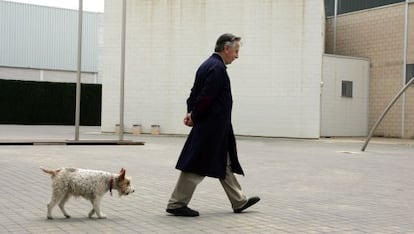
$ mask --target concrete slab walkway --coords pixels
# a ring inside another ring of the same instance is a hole
[[[167,201],[174,186],[179,172],[173,168],[186,137],[179,136],[126,135],[126,139],[145,142],[145,145],[106,145],[0,145],[0,233],[414,233],[414,141],[408,140],[373,138],[365,153],[360,151],[364,139],[352,138],[341,138],[314,140],[261,138],[257,137],[237,137],[240,160],[246,173],[246,177],[238,177],[247,195],[258,195],[263,199],[244,213],[234,214],[220,184],[216,179],[206,178],[197,189],[189,206],[200,211],[200,217],[184,218],[169,216],[165,211]],[[66,209],[73,217],[66,220],[57,207],[53,213],[56,219],[46,220],[46,205],[49,201],[51,192],[49,176],[40,170],[39,166],[52,167],[80,167],[117,172],[123,166],[132,177],[137,191],[129,196],[120,198],[106,194],[102,202],[102,208],[108,218],[104,220],[90,219],[86,216],[90,208],[89,202],[83,199],[70,199]],[[34,126],[0,125],[0,140],[67,140],[73,138],[74,127],[62,126]],[[81,139],[118,139],[115,134],[101,134],[98,127],[81,127]]]

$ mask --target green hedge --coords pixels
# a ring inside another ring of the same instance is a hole
[[[75,125],[76,88],[76,84],[72,83],[39,82],[31,81],[0,80],[0,105],[1,111],[0,120],[0,124],[23,124],[70,125]],[[101,125],[101,106],[102,86],[99,84],[82,84],[81,88],[80,125],[89,126],[97,126]]]

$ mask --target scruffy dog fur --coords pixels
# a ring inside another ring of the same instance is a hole
[[[47,219],[53,219],[52,212],[53,207],[57,204],[66,218],[70,218],[70,215],[64,210],[64,205],[72,195],[76,197],[81,196],[90,201],[91,201],[93,207],[88,216],[90,218],[96,213],[99,219],[107,218],[102,212],[100,208],[100,203],[104,194],[109,190],[112,196],[112,188],[118,191],[119,196],[127,195],[135,191],[131,183],[131,178],[125,176],[126,171],[122,168],[119,174],[115,174],[103,171],[85,169],[71,168],[47,169],[40,167],[43,171],[51,175],[52,181],[52,197],[50,202],[47,206]]]

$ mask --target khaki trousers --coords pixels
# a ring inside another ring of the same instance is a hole
[[[177,182],[174,190],[168,202],[167,209],[174,209],[182,207],[187,206],[191,199],[196,187],[205,177],[194,173],[181,172]],[[226,174],[225,179],[219,179],[222,186],[226,194],[229,199],[233,209],[237,209],[240,208],[247,203],[247,198],[242,191],[237,179],[231,170],[230,162],[228,159],[226,170]]]

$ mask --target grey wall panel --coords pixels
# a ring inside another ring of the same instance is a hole
[[[405,2],[405,0],[363,0],[365,1],[357,0],[338,0],[338,14],[341,14],[356,11],[378,7],[386,5],[393,4],[401,2]],[[326,16],[334,16],[335,0],[325,0],[325,12]]]
[[[40,6],[3,1],[0,1],[0,66],[63,70],[76,70],[77,58],[77,38],[78,12],[74,10]],[[98,40],[100,13],[84,12],[83,25],[82,70],[90,72],[97,72],[98,60]]]

